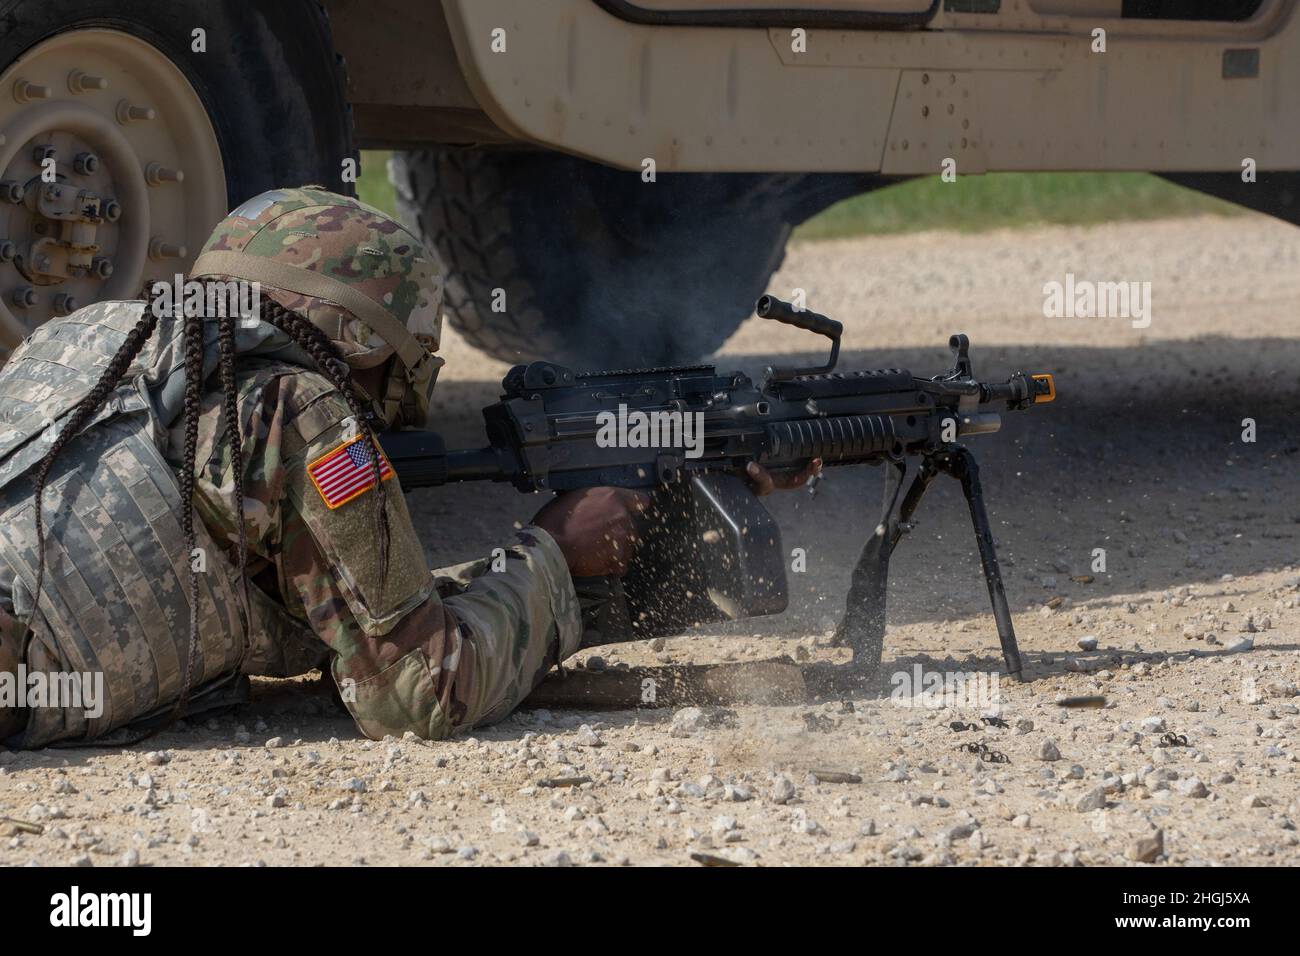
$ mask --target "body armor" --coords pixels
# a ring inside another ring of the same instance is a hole
[[[39,607],[33,607],[37,570],[33,473],[68,413],[87,395],[142,312],[141,302],[105,302],[42,326],[16,351],[0,373],[0,599],[28,629],[25,659],[28,672],[102,674],[103,707],[96,717],[73,705],[36,707],[30,710],[22,745],[32,747],[57,738],[93,738],[170,707],[180,696],[188,648],[190,562],[199,562],[199,644],[194,667],[194,701],[213,698],[243,670],[273,671],[284,646],[312,639],[309,631],[250,583],[250,608],[245,616],[236,571],[202,525],[196,521],[196,555],[185,555],[180,487],[175,471],[165,458],[167,427],[180,415],[183,374],[181,321],[166,317],[102,409],[57,457],[47,483],[45,501],[46,569]],[[240,327],[238,350],[279,357],[293,351],[276,330],[256,321]],[[218,347],[210,340],[205,351],[205,372],[215,366]]]

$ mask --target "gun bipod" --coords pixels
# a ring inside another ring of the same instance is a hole
[[[882,659],[885,629],[888,568],[891,552],[911,526],[911,521],[930,483],[942,472],[960,481],[969,509],[1007,671],[1018,680],[1022,680],[1022,665],[984,501],[978,466],[971,452],[960,444],[951,444],[923,457],[917,471],[903,493],[907,468],[905,459],[887,459],[881,518],[863,549],[853,570],[844,617],[835,635],[836,643],[849,646],[853,653],[852,669],[867,675],[876,672]]]

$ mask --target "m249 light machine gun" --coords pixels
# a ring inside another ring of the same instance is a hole
[[[509,481],[522,491],[562,491],[596,485],[648,490],[654,503],[641,542],[625,578],[576,581],[589,629],[584,641],[592,645],[678,632],[693,624],[779,613],[787,604],[784,552],[775,522],[738,476],[751,460],[771,469],[797,468],[818,457],[826,467],[869,463],[886,467],[882,513],[855,566],[837,642],[852,648],[854,671],[874,673],[882,657],[889,558],[934,478],[943,473],[959,480],[968,504],[1007,670],[1019,679],[1021,664],[974,456],[959,440],[1000,429],[999,407],[1020,410],[1056,398],[1052,376],[1017,372],[1004,382],[988,384],[975,380],[965,334],[950,337],[954,368],[931,379],[896,368],[836,372],[842,325],[820,314],[798,309],[770,295],[757,301],[757,315],[828,337],[832,348],[824,366],[804,368],[770,367],[758,386],[742,373],[719,374],[711,365],[583,373],[542,361],[514,367],[504,378],[502,400],[484,409],[489,446],[449,451],[435,432],[392,432],[380,440],[405,489],[476,480]],[[908,459],[920,459],[909,482]]]

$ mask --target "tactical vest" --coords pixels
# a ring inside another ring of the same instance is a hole
[[[142,315],[143,302],[102,302],[42,326],[17,349],[0,373],[0,597],[28,627],[27,672],[102,675],[102,713],[89,717],[86,706],[31,707],[22,744],[31,747],[61,739],[96,737],[172,706],[181,693],[189,642],[189,555],[185,554],[179,481],[164,455],[168,427],[180,415],[183,378],[182,322],[166,317],[102,409],[60,453],[48,478],[44,500],[45,572],[39,608],[33,608],[37,569],[33,472],[72,408],[90,392],[108,362]],[[236,572],[195,515],[196,545],[207,565],[199,576],[198,642],[192,697],[225,685],[236,673],[270,671],[286,644],[301,645],[311,633],[250,583],[250,619],[245,627]],[[282,335],[261,322],[239,333],[238,352],[277,353],[289,348]],[[205,351],[205,373],[215,367],[217,352],[213,327]]]

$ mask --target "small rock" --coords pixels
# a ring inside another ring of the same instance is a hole
[[[434,854],[445,854],[452,853],[454,849],[447,838],[439,836],[435,836],[428,839],[426,844],[429,850]]]
[[[1104,786],[1096,786],[1089,790],[1076,802],[1075,809],[1081,813],[1102,809],[1106,806],[1106,794]]]
[[[1299,692],[1295,684],[1279,678],[1266,682],[1264,686],[1264,690],[1269,697],[1280,698],[1288,698],[1296,696]]]
[[[1129,859],[1138,862],[1151,863],[1164,853],[1164,834],[1162,829],[1157,829],[1152,835],[1140,838],[1127,849],[1126,854]]]
[[[796,796],[797,791],[795,785],[786,777],[782,775],[775,780],[769,795],[771,802],[778,804],[786,804]]]
[[[940,833],[941,841],[947,841],[942,845],[948,845],[953,842],[964,839],[968,839],[975,831],[976,827],[974,823],[962,823],[950,827]]]
[[[706,723],[703,711],[697,707],[687,707],[679,710],[674,714],[670,729],[670,736],[677,737],[687,736],[703,728]]]

